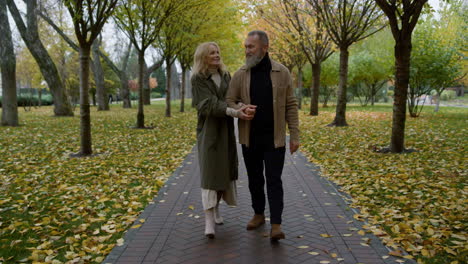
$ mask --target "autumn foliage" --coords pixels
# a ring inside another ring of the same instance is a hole
[[[129,80],[128,83],[129,89],[134,92],[137,92],[139,87],[138,80]],[[155,78],[151,78],[150,77],[149,82],[150,89],[153,89],[157,87],[158,85],[157,79]]]

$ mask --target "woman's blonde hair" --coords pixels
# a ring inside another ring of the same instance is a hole
[[[209,47],[212,45],[216,47],[220,52],[220,49],[217,43],[213,42],[204,42],[206,43],[201,43],[197,48],[194,54],[194,61],[192,71],[192,75],[197,75],[195,74],[201,73],[206,74],[208,69],[208,64],[206,63],[206,59],[209,54]],[[221,57],[220,59],[220,63],[219,68],[221,72],[225,72],[227,71],[226,67],[222,61]]]

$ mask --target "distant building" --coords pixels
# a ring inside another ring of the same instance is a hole
[[[174,100],[180,100],[181,98],[181,88],[180,90],[182,83],[182,73],[177,71],[177,68],[174,63],[171,70],[171,99]],[[185,88],[185,98],[188,99],[192,98],[191,86],[190,77],[190,71],[187,71],[185,81],[186,81]]]
[[[192,93],[190,77],[191,77],[191,71],[189,70],[186,71],[186,75],[185,80],[186,80],[185,91],[185,97],[188,98],[192,98]]]
[[[180,93],[181,77],[177,70],[176,64],[174,63],[173,62],[171,69],[171,99],[173,100],[180,99]]]
[[[455,91],[457,97],[458,96],[464,96],[465,92],[465,87],[463,86],[456,86],[454,87],[447,87],[446,90],[450,90]]]

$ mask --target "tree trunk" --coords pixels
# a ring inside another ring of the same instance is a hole
[[[185,110],[185,98],[186,74],[186,67],[182,67],[182,83],[180,88],[181,92],[181,97],[180,112],[184,112]]]
[[[348,46],[340,47],[340,70],[339,74],[340,76],[337,102],[335,120],[328,126],[347,126],[346,117],[347,92],[347,85],[348,65],[348,61],[349,55],[348,48]]]
[[[97,39],[92,43],[93,68],[94,78],[96,86],[96,94],[98,107],[97,111],[104,111],[109,110],[109,104],[108,95],[105,86],[104,73],[100,59],[99,50],[100,43],[101,43],[99,39]]]
[[[47,83],[53,97],[54,105],[54,114],[57,116],[73,116],[72,108],[68,98],[66,90],[55,65],[41,41],[39,37],[37,21],[37,0],[26,1],[27,7],[27,12],[26,16],[27,22],[27,28],[24,23],[20,14],[13,0],[6,0],[11,14],[26,45],[37,63],[44,78]]]
[[[407,104],[408,110],[410,117],[415,117],[416,107],[416,98],[412,95],[410,95],[408,99],[407,97]]]
[[[172,63],[171,63],[170,59],[166,59],[166,105],[165,116],[167,117],[171,117],[171,74]]]
[[[120,74],[120,78],[121,86],[120,94],[123,104],[123,108],[131,108],[130,92],[129,90],[128,81],[128,77],[126,73],[122,71]]]
[[[367,103],[365,99],[364,102],[362,101],[361,96],[360,97],[358,93],[357,97],[358,95],[358,99],[359,101],[361,106],[365,106]]]
[[[37,54],[35,58],[40,68],[42,74],[47,83],[53,97],[54,105],[54,114],[57,116],[73,116],[73,112],[63,83],[60,78],[59,74],[52,60],[47,52],[43,47],[37,46],[31,49],[36,51],[31,51],[32,54]]]
[[[440,105],[441,93],[437,93],[436,104],[434,112],[438,112],[439,110]]]
[[[328,94],[327,96],[324,97],[324,101],[322,106],[323,108],[327,108],[329,106],[327,105],[329,98]]]
[[[91,46],[85,46],[80,48],[80,111],[81,131],[80,135],[81,139],[81,149],[79,154],[85,156],[93,154],[92,153],[91,122],[90,112],[89,95],[89,84],[90,52]]]
[[[137,121],[136,128],[145,128],[144,121],[144,110],[143,106],[144,102],[144,91],[143,86],[144,80],[143,82],[144,76],[144,71],[145,67],[144,62],[145,64],[144,57],[144,50],[140,50],[138,53],[139,73],[139,81],[138,90],[139,94],[138,101],[138,108]]]
[[[96,94],[96,89],[94,89],[89,93],[91,93],[92,103],[94,107],[97,105]]]
[[[406,116],[406,101],[407,97],[410,73],[411,38],[411,32],[408,36],[400,36],[400,38],[396,40],[395,51],[396,81],[394,97],[393,112],[392,129],[390,151],[394,153],[400,153],[404,151],[404,136]]]
[[[313,116],[318,116],[319,93],[320,85],[321,63],[316,63],[312,64],[313,83],[311,97],[310,115]]]
[[[302,109],[302,96],[303,84],[302,80],[303,76],[303,72],[302,67],[298,67],[297,83],[298,89],[299,90],[297,98],[298,102],[298,109]]]
[[[11,30],[9,24],[5,0],[0,0],[0,35],[2,36],[0,39],[0,63],[2,87],[2,109],[1,126],[18,126],[19,122],[17,105],[16,82],[16,60],[12,38]]]
[[[151,103],[151,97],[150,78],[151,72],[149,72],[146,62],[144,64],[143,87],[143,99],[144,105],[150,105]]]
[[[123,102],[123,108],[131,108],[130,92],[129,90],[127,73],[126,73],[128,65],[128,62],[132,48],[132,42],[130,41],[127,48],[125,55],[124,54],[123,64],[122,68],[118,74],[120,78],[121,82],[121,94]],[[113,67],[111,66],[116,66],[111,62],[113,61],[108,60],[110,65],[112,69],[118,70],[117,67]],[[105,58],[109,58],[106,55]]]
[[[375,86],[377,85],[373,84],[372,83],[371,90],[371,106],[374,106],[376,93],[376,88]]]

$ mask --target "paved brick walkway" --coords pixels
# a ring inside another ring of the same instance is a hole
[[[157,198],[144,211],[139,218],[147,221],[138,229],[129,229],[124,238],[124,245],[115,247],[103,263],[244,263],[353,263],[375,264],[382,263],[398,263],[394,257],[383,259],[382,256],[388,255],[388,251],[381,243],[378,238],[370,234],[364,236],[371,239],[368,247],[363,245],[363,237],[357,233],[363,223],[353,219],[353,210],[346,205],[342,196],[333,185],[319,176],[318,168],[309,162],[300,153],[293,156],[287,154],[283,176],[285,196],[285,207],[283,215],[283,228],[287,238],[277,243],[271,243],[268,237],[269,225],[265,225],[258,230],[248,231],[244,227],[253,214],[245,169],[240,152],[240,175],[238,185],[238,207],[231,208],[223,204],[220,208],[225,224],[216,227],[216,237],[213,241],[204,237],[204,217],[201,200],[196,152],[195,149],[161,189]],[[325,238],[320,235],[327,234],[332,236]],[[309,248],[299,248],[306,245]]]

